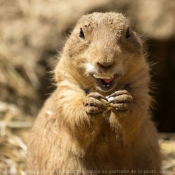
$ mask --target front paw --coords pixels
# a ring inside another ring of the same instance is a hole
[[[84,108],[87,114],[91,114],[90,115],[102,113],[107,110],[107,108],[101,100],[102,100],[102,99],[107,101],[104,96],[103,96],[100,94],[96,92],[92,92],[88,95],[87,96],[83,102]]]
[[[116,111],[122,112],[127,111],[128,111],[132,103],[133,99],[133,97],[125,90],[120,90],[118,91],[117,91],[110,95],[106,97],[111,107]]]

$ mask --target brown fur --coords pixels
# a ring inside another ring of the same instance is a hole
[[[94,13],[84,16],[80,19],[68,40],[55,70],[55,77],[57,84],[57,89],[46,102],[43,108],[37,118],[29,140],[27,164],[28,173],[40,174],[44,173],[49,174],[80,174],[87,175],[92,173],[97,174],[104,174],[105,172],[113,174],[136,174],[142,171],[142,174],[160,174],[160,156],[156,130],[150,118],[150,107],[152,99],[149,94],[149,85],[150,81],[149,66],[144,56],[142,42],[135,32],[130,29],[131,36],[126,39],[126,32],[128,28],[128,23],[126,19],[122,14],[114,13]],[[95,78],[91,75],[95,72],[97,73],[108,73],[117,75],[114,87],[106,91],[101,90],[95,82]],[[108,110],[101,102],[100,99],[110,95],[115,98],[113,103],[111,103],[112,109]],[[85,35],[85,39],[80,38],[79,35],[81,27]],[[87,65],[88,62],[91,66]]]

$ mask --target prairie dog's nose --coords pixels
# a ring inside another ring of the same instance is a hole
[[[108,68],[112,66],[114,64],[114,60],[109,60],[103,61],[105,60],[100,60],[97,62],[98,66],[99,66],[103,68]]]

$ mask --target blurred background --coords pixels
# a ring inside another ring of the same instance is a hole
[[[74,26],[76,22],[82,15],[96,11],[101,12],[113,11],[122,13],[129,18],[132,27],[136,31],[145,39],[148,52],[148,60],[152,63],[152,69],[151,73],[155,88],[153,95],[157,102],[156,108],[153,111],[153,118],[160,133],[160,144],[162,149],[163,165],[164,174],[175,175],[175,79],[175,0],[148,0],[144,1],[140,0],[87,0],[89,1],[76,0],[0,0],[0,174],[25,174],[25,164],[27,147],[26,145],[28,136],[36,116],[44,101],[54,89],[51,80],[51,71],[54,67],[57,55],[61,50],[71,30]]]

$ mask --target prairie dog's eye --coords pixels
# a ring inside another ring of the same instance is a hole
[[[131,36],[129,27],[128,26],[126,33],[126,39],[130,38]]]
[[[84,40],[85,38],[84,32],[83,32],[82,28],[80,28],[79,37]]]

